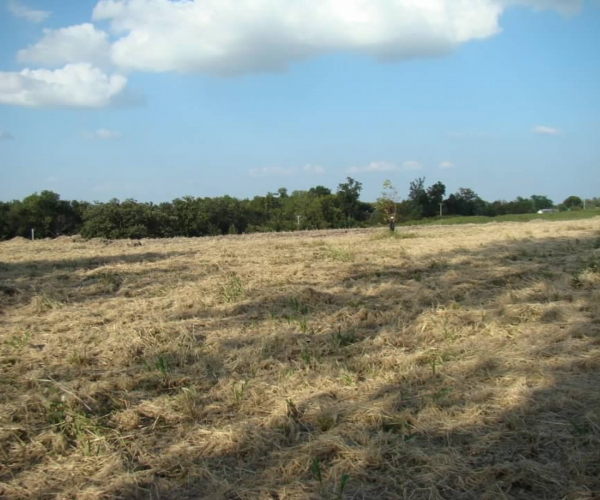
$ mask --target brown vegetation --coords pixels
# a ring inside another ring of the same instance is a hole
[[[296,499],[317,498],[396,499],[593,499],[600,489],[600,218],[583,221],[414,228],[390,238],[388,232],[352,231],[194,239],[144,240],[140,244],[71,238],[31,242],[22,240],[0,243],[0,498]]]

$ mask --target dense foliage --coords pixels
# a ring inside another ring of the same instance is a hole
[[[360,200],[362,184],[351,177],[339,185],[335,193],[323,186],[317,186],[307,191],[294,191],[290,194],[284,187],[277,192],[242,200],[228,196],[209,198],[184,197],[160,204],[138,202],[132,199],[93,203],[61,200],[59,195],[50,191],[33,194],[19,201],[0,202],[0,239],[9,239],[17,236],[30,237],[34,229],[36,238],[80,234],[85,238],[100,237],[109,239],[183,236],[187,237],[260,232],[357,227],[380,224],[394,214],[400,222],[435,217],[440,215],[485,216],[532,213],[555,206],[546,196],[535,195],[508,202],[504,201],[485,202],[472,189],[462,188],[446,197],[446,187],[440,181],[426,188],[425,178],[419,178],[410,183],[408,198],[400,202],[397,189],[388,181],[384,182],[382,197],[375,203],[367,203]],[[582,208],[584,201],[575,196],[570,196],[557,208],[573,210]],[[600,197],[585,201],[587,208],[600,207]]]

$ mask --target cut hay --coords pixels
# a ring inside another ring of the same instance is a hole
[[[234,236],[217,238],[127,241],[90,240],[14,241],[0,243],[0,284],[11,293],[0,293],[0,498],[321,499],[597,499],[600,486],[600,274],[597,239],[600,218],[576,222],[546,222],[413,228],[396,238],[370,230]]]

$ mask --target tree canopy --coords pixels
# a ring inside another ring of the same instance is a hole
[[[441,204],[444,216],[499,215],[536,212],[541,209],[554,207],[552,200],[542,195],[533,195],[529,198],[518,197],[510,202],[499,200],[488,203],[470,188],[460,188],[446,198],[446,186],[440,181],[427,187],[425,178],[417,178],[410,183],[407,198],[402,200],[397,189],[389,179],[384,182],[381,196],[373,203],[361,201],[362,183],[348,176],[334,191],[321,185],[305,190],[288,191],[285,187],[251,199],[239,199],[229,196],[209,198],[186,196],[158,204],[137,201],[132,199],[93,203],[62,200],[59,194],[49,191],[31,194],[23,199],[0,203],[0,239],[9,239],[17,236],[30,237],[33,229],[37,238],[79,234],[87,238],[97,237],[113,239],[128,238],[190,237],[258,232],[357,227],[387,222],[393,214],[399,222],[438,216]],[[559,207],[564,210],[579,209],[584,204],[580,197],[570,196]],[[587,200],[588,207],[600,206],[600,197]]]

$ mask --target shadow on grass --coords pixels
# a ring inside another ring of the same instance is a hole
[[[199,382],[204,389],[194,397],[194,409],[186,422],[147,424],[136,453],[117,452],[135,479],[106,487],[107,497],[248,499],[252,498],[513,499],[593,499],[600,489],[600,312],[597,281],[586,288],[578,280],[593,252],[593,239],[520,240],[474,250],[458,250],[418,262],[406,258],[396,265],[349,264],[337,282],[322,284],[307,278],[291,291],[256,290],[224,311],[200,310],[194,318],[204,324],[203,335],[222,330],[228,334],[206,352],[172,370],[170,381],[145,390],[144,398],[150,400],[194,383],[186,374],[188,367],[211,355],[212,377]],[[296,401],[281,393],[278,408],[260,408],[260,391],[273,390],[287,373],[305,388]],[[214,388],[231,383],[235,389],[228,399]],[[245,396],[236,380],[250,380]],[[5,472],[0,481],[16,477],[21,471]],[[349,475],[343,495],[340,491],[343,474]]]
[[[188,252],[143,252],[134,254],[114,255],[74,259],[36,260],[14,263],[4,263],[0,261],[0,309],[16,306],[31,302],[33,298],[40,298],[47,306],[76,303],[107,299],[116,296],[125,283],[142,279],[154,284],[169,280],[167,276],[175,272],[184,273],[192,268],[187,265],[171,265],[167,268],[158,268],[129,270],[111,269],[111,266],[145,264],[159,264],[174,258],[196,255],[195,251]]]

